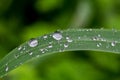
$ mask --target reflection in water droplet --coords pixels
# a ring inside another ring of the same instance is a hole
[[[38,40],[36,39],[31,39],[28,43],[29,46],[32,47],[36,47],[38,44]]]
[[[62,38],[62,34],[60,32],[56,32],[51,36],[56,40],[61,40]]]

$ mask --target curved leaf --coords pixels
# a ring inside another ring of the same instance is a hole
[[[10,71],[14,69],[22,64],[27,61],[33,58],[40,57],[44,55],[48,55],[48,54],[60,52],[67,51],[84,50],[102,51],[107,52],[119,53],[120,51],[120,35],[119,37],[120,31],[113,30],[95,29],[70,29],[72,30],[57,31],[53,33],[49,34],[36,38],[34,38],[24,43],[18,47],[13,50],[6,56],[0,61],[0,77],[2,77]]]

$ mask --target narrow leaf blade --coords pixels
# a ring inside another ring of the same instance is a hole
[[[70,30],[59,31],[49,34],[36,38],[30,40],[24,43],[18,47],[13,50],[6,56],[0,61],[0,77],[2,77],[10,71],[16,68],[25,62],[33,58],[39,57],[50,54],[59,52],[68,51],[85,50],[102,51],[107,52],[120,53],[120,35],[119,37],[120,31],[109,30],[91,29],[72,29]]]

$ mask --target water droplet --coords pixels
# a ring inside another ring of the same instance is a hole
[[[42,53],[45,53],[45,51],[42,51]]]
[[[100,33],[99,35],[98,33],[98,37],[101,37]]]
[[[94,41],[98,39],[96,36],[91,39],[94,40]]]
[[[44,40],[45,39],[49,37],[46,35],[43,36]]]
[[[70,42],[74,41],[71,39],[66,40],[69,42]]]
[[[81,37],[78,37],[79,40]]]
[[[102,44],[100,43],[98,43],[97,46],[98,47],[102,46]]]
[[[30,47],[36,47],[38,44],[38,40],[33,38],[33,39],[30,40],[28,44]]]
[[[34,52],[30,52],[29,55],[32,55],[33,53]]]
[[[24,46],[23,49],[24,50],[27,48]]]
[[[40,55],[35,56],[38,58]]]
[[[5,70],[7,72],[9,69],[8,65]]]
[[[44,49],[41,49],[39,50],[43,53],[45,53]]]
[[[64,44],[64,46],[66,49],[69,45],[68,44]]]
[[[58,32],[56,32],[51,36],[56,40],[61,40],[62,38],[62,34],[61,33],[57,31]]]
[[[67,41],[68,42],[72,42],[73,40],[68,37],[66,37]]]
[[[22,49],[21,45],[19,48],[18,46],[18,50],[21,50]]]
[[[111,46],[115,46],[116,45],[116,41],[112,41],[114,42],[111,42]]]
[[[18,54],[14,54],[15,59],[16,59],[20,56]]]
[[[49,44],[48,48],[52,48],[53,47],[52,44]]]

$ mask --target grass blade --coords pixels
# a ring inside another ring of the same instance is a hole
[[[67,51],[84,50],[102,51],[107,52],[120,53],[120,35],[119,37],[120,31],[111,30],[89,29],[70,29],[72,30],[57,31],[53,33],[49,34],[36,38],[34,38],[24,43],[18,47],[13,50],[6,56],[0,61],[0,77],[2,77],[10,71],[14,69],[22,64],[27,61],[33,58],[40,57],[44,55],[46,55],[59,52]]]

